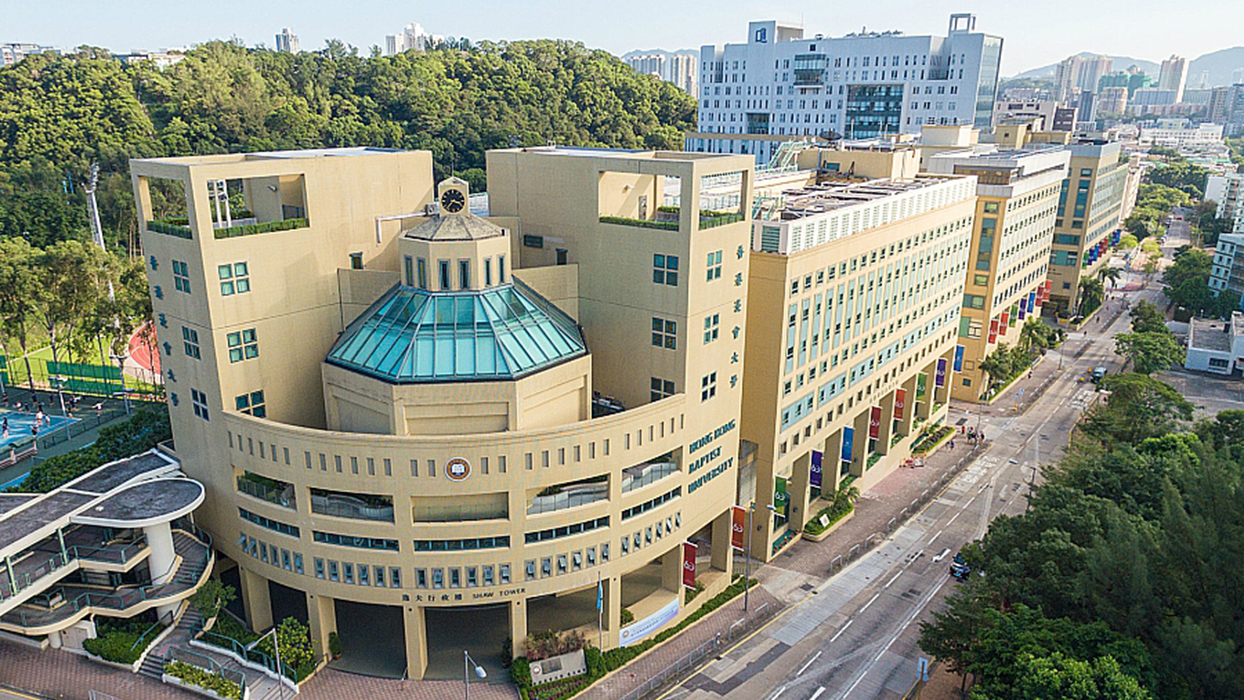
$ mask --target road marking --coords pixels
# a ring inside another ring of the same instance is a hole
[[[881,592],[878,592],[859,610],[857,614],[862,613],[867,610],[869,606],[879,598]]]
[[[837,632],[833,635],[829,641],[831,644],[835,641],[845,632],[848,627],[850,627],[854,620],[851,619]]]
[[[823,685],[811,696],[810,700],[816,700],[823,694],[826,689]]]
[[[802,675],[813,662],[822,655],[823,651],[818,651],[815,655],[805,663],[803,667],[797,672],[796,676]]]
[[[775,700],[786,690],[786,686],[782,686],[782,687],[778,689],[776,693],[770,697],[770,700]]]
[[[966,503],[964,504],[963,509],[965,509],[970,506],[975,499],[977,495],[973,495],[971,499]]]
[[[845,700],[851,693],[863,680],[882,656],[914,620],[918,617],[925,607],[936,595],[950,578],[946,577],[922,598],[919,604],[909,613],[904,622],[894,634],[886,645],[869,661],[856,679],[838,699]]]
[[[888,589],[902,574],[904,570],[901,570],[895,574],[895,575],[889,582],[885,584],[884,588]]]
[[[954,523],[954,522],[962,513],[962,511],[961,511],[957,513],[949,520],[947,524],[948,526]]]
[[[929,541],[930,546],[941,534],[943,534],[944,530],[939,530]]]

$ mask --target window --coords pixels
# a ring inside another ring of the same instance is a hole
[[[325,579],[325,569],[324,560],[320,558],[314,558],[314,567],[315,577],[321,579]]]
[[[980,295],[965,294],[964,299],[963,306],[967,308],[983,309],[985,300],[985,297]]]
[[[973,276],[973,284],[980,286],[988,285],[988,275],[981,275],[977,274]]]
[[[240,518],[251,523],[278,533],[296,538],[300,536],[300,530],[297,526],[291,525],[262,516],[241,508],[238,509]]]
[[[172,260],[174,282],[176,290],[189,294],[191,291],[189,279],[189,272],[187,263],[180,261]]]
[[[657,497],[623,510],[621,516],[624,521],[664,504],[681,496],[682,487],[678,487],[670,491]]]
[[[652,317],[652,336],[651,341],[653,346],[669,349],[676,349],[676,322],[671,320],[667,320],[656,317]]]
[[[363,270],[363,254],[360,252],[349,253],[350,263],[350,269],[355,270]]]
[[[191,390],[194,415],[205,420],[210,420],[209,415],[206,395],[196,389],[192,388]]]
[[[650,378],[650,385],[651,391],[650,400],[655,402],[672,395],[675,393],[674,382],[654,377]]]
[[[707,281],[712,281],[721,277],[722,267],[722,251],[717,251],[708,253],[707,258]]]
[[[438,261],[440,290],[445,291],[452,290],[450,265],[449,261],[445,260]]]
[[[568,251],[565,249],[561,249],[559,248],[555,250],[556,259],[556,265],[564,265],[568,264]]]
[[[426,259],[420,258],[417,261],[417,277],[418,287],[426,290],[428,287],[428,275]]]
[[[256,332],[253,328],[227,334],[227,341],[230,362],[234,363],[255,358],[259,355]]]
[[[264,396],[264,392],[262,390],[240,395],[235,398],[236,411],[262,418],[266,417],[266,408]]]
[[[199,361],[201,357],[198,334],[195,330],[182,326],[183,345],[185,354]]]
[[[716,395],[716,386],[717,376],[715,371],[702,378],[701,389],[701,400],[706,401]]]
[[[405,286],[414,286],[414,259],[410,256],[404,256],[403,261],[403,278]]]
[[[718,339],[719,335],[719,314],[713,314],[704,318],[704,343],[706,344]]]
[[[222,296],[227,296],[250,292],[248,265],[245,261],[236,263],[218,265],[218,276],[220,280],[220,288]]]
[[[1230,364],[1229,360],[1221,358],[1210,358],[1208,362],[1208,367],[1219,369],[1224,369],[1228,368]]]
[[[462,539],[442,540],[414,540],[414,552],[445,552],[468,551],[485,549],[506,548],[510,547],[510,538],[506,536],[493,536]]]
[[[504,284],[506,281],[506,259],[504,255],[500,255],[498,258],[498,283]]]
[[[984,212],[987,213],[993,214],[998,212],[998,202],[985,202],[984,205]]]
[[[465,290],[470,288],[470,260],[459,260],[459,283],[460,289]]]
[[[313,531],[314,540],[320,543],[346,547],[391,551],[398,551],[398,541],[389,539],[354,536],[317,531]]]
[[[529,544],[571,536],[591,531],[599,528],[608,527],[609,523],[609,517],[605,516],[596,519],[564,526],[533,532],[524,533],[525,543]]]
[[[526,247],[541,249],[543,248],[544,241],[543,236],[533,235],[523,235],[523,245]]]
[[[657,284],[663,284],[671,286],[678,286],[678,257],[670,255],[654,254],[654,261],[653,282]]]
[[[484,260],[484,286],[489,287],[493,285],[492,276],[492,258],[488,258]]]

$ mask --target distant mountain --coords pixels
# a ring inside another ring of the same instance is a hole
[[[1193,86],[1199,86],[1202,72],[1208,70],[1208,86],[1220,86],[1232,84],[1234,71],[1244,68],[1244,46],[1240,46],[1221,50],[1206,54],[1192,61],[1189,66],[1188,83]]]
[[[1156,75],[1160,68],[1160,64],[1148,60],[1122,56],[1109,56],[1112,60],[1112,71],[1123,71],[1134,64],[1142,71]],[[1056,63],[1028,70],[1011,77],[1016,78],[1045,79],[1054,79],[1058,63]],[[1080,52],[1080,56],[1089,56],[1102,55],[1093,52]]]
[[[1230,85],[1233,79],[1233,72],[1244,67],[1244,46],[1215,51],[1196,58],[1189,63],[1188,82],[1189,87],[1196,87],[1200,85],[1202,72],[1209,71],[1208,86]],[[1111,56],[1113,71],[1122,71],[1133,65],[1156,78],[1160,70],[1160,62],[1121,56]],[[1016,78],[1043,79],[1052,79],[1055,75],[1058,63],[1027,70],[1011,77]],[[1099,55],[1092,52],[1080,52],[1081,56]]]

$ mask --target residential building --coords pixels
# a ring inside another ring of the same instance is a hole
[[[280,33],[276,35],[276,50],[282,52],[298,53],[301,51],[300,46],[299,37],[288,28],[283,28]]]
[[[850,482],[864,491],[905,463],[924,426],[944,421],[956,365],[956,333],[976,197],[976,179],[969,176],[918,176],[914,150],[830,150],[811,148],[800,153],[799,171],[811,176],[805,187],[780,187],[774,192],[782,201],[765,219],[753,221],[749,272],[742,428],[744,464],[754,468],[754,482],[741,483],[740,503],[754,501],[756,522],[751,545],[752,555],[767,560],[780,553],[817,514],[816,498]]]
[[[750,22],[747,43],[703,46],[700,56],[698,131],[687,134],[687,150],[717,153],[750,153],[760,162],[768,161],[782,142],[791,138],[836,135],[855,140],[916,133],[926,124],[989,126],[996,94],[1003,39],[976,31],[974,15],[952,15],[947,36],[907,36],[898,31],[854,33],[839,37],[805,36],[803,26],[773,21]]]
[[[1160,146],[1180,150],[1192,150],[1210,148],[1218,148],[1222,146],[1224,126],[1220,124],[1203,123],[1190,127],[1162,128],[1141,128],[1139,135],[1139,142],[1143,147]]]
[[[1036,129],[1043,131],[1074,131],[1078,111],[1073,107],[1066,107],[1054,101],[1031,101],[1027,102],[1007,101],[999,101],[994,104],[993,124],[1000,124],[1004,120],[1029,120],[1035,118],[1040,119]]]
[[[216,576],[239,587],[248,623],[261,630],[287,614],[307,620],[318,655],[337,631],[346,654],[378,658],[372,672],[419,680],[431,663],[454,669],[463,648],[486,664],[509,637],[518,652],[529,630],[582,628],[607,649],[632,644],[683,618],[730,583],[732,507],[736,502],[748,294],[752,161],[751,157],[546,147],[492,151],[487,156],[491,217],[472,215],[466,182],[452,178],[433,185],[431,153],[362,148],[133,160],[131,167],[178,456],[186,472],[208,488],[195,520],[215,535]],[[186,193],[186,223],[154,220],[150,194],[158,179]],[[733,183],[735,210],[703,212],[701,192],[710,183]],[[698,562],[694,576],[705,592],[690,603],[683,594],[684,561]],[[225,192],[245,199],[247,219],[235,219],[220,205]],[[623,599],[636,621],[621,624]],[[605,629],[596,627],[599,590]]]
[[[1162,61],[1159,75],[1158,84],[1158,89],[1174,91],[1175,96],[1174,103],[1182,102],[1185,89],[1187,85],[1188,63],[1187,59],[1173,55],[1168,59]]]
[[[1076,55],[1067,58],[1057,65],[1055,77],[1055,100],[1061,102],[1070,102],[1077,93],[1096,93],[1100,79],[1111,70],[1113,61],[1107,56],[1092,56]]]
[[[1220,175],[1212,175],[1208,177],[1204,197],[1205,201],[1214,201],[1217,205],[1216,218],[1228,218],[1234,220],[1237,232],[1244,233],[1244,174],[1235,173]]]
[[[1143,154],[1137,153],[1132,153],[1128,156],[1127,165],[1127,170],[1121,204],[1120,221],[1125,221],[1132,212],[1138,200],[1139,189],[1146,168]]]
[[[638,72],[655,76],[667,82],[671,82],[681,89],[693,95],[697,95],[698,55],[692,52],[671,52],[655,50],[653,51],[633,51],[623,55],[622,60]]]
[[[1120,118],[1126,114],[1128,106],[1128,89],[1122,86],[1102,87],[1097,97],[1096,114],[1101,115],[1109,115]]]
[[[48,493],[0,493],[0,556],[6,564],[0,571],[0,631],[35,638],[53,648],[84,654],[83,641],[96,637],[96,621],[128,619],[152,609],[167,626],[180,614],[186,600],[206,582],[213,564],[212,540],[194,525],[190,516],[205,499],[204,486],[180,473],[178,462],[162,449],[156,449],[97,467]]]
[[[115,54],[114,57],[127,65],[140,62],[149,63],[161,69],[170,67],[185,59],[185,54],[189,49],[184,48],[180,49],[171,49],[159,51],[150,51],[136,50],[126,54]]]
[[[1240,225],[1242,220],[1237,218],[1236,233],[1220,234],[1212,261],[1208,285],[1212,294],[1216,297],[1225,292],[1241,296],[1241,304],[1244,309],[1244,233]]]
[[[444,42],[444,36],[427,33],[419,23],[412,23],[403,28],[402,32],[396,35],[386,35],[384,55],[394,55],[411,50],[418,52],[424,52]]]
[[[0,43],[0,65],[7,66],[22,61],[26,56],[48,52],[59,54],[60,50],[55,47],[23,42]]]
[[[1096,277],[1102,268],[1108,265],[1111,247],[1117,244],[1121,235],[1120,227],[1123,196],[1127,190],[1128,162],[1120,159],[1121,145],[1118,141],[1096,141],[1082,140],[1070,145],[1069,175],[1062,182],[1051,250],[1048,277],[1050,282],[1049,297],[1063,315],[1076,310],[1080,300],[1080,289],[1084,280]]]
[[[1244,84],[1236,84],[1231,86],[1213,88],[1208,107],[1208,113],[1210,122],[1224,125],[1224,135],[1233,137],[1244,134]]]
[[[975,149],[940,153],[927,158],[929,173],[977,176],[977,205],[958,331],[959,343],[965,347],[961,374],[953,385],[952,397],[970,401],[981,400],[985,384],[980,363],[1004,342],[1014,345],[1021,325],[1029,314],[1039,314],[1041,305],[1048,300],[1051,283],[1047,279],[1062,182],[1066,179],[1071,151],[1062,145],[1005,150]]]
[[[1239,376],[1244,373],[1244,314],[1236,310],[1228,321],[1194,318],[1190,320],[1185,365],[1186,369],[1231,376]]]
[[[1136,90],[1151,87],[1152,77],[1133,66],[1129,70],[1110,73],[1102,76],[1098,84],[1098,89],[1109,87],[1127,87],[1129,99],[1135,94]]]

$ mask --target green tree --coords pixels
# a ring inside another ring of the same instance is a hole
[[[1134,304],[1129,312],[1131,319],[1131,328],[1134,333],[1142,333],[1163,332],[1167,330],[1165,323],[1165,316],[1154,303],[1146,300],[1140,300]]]
[[[1183,364],[1185,357],[1185,351],[1168,329],[1161,331],[1119,334],[1115,336],[1116,345],[1115,352],[1131,361],[1133,370],[1140,374],[1148,375],[1158,371],[1163,371]]]
[[[21,350],[28,378],[33,381],[28,354],[30,323],[35,314],[40,293],[40,282],[37,263],[41,253],[23,238],[0,238],[0,334],[4,341],[1,351],[12,342]]]
[[[1104,300],[1105,292],[1103,284],[1099,279],[1093,278],[1086,278],[1081,281],[1080,286],[1080,314],[1086,316],[1099,308]]]
[[[1118,281],[1121,277],[1122,270],[1120,268],[1112,267],[1107,265],[1107,266],[1102,267],[1098,274],[1098,279],[1104,282],[1109,281],[1111,289],[1114,289],[1117,285]]]
[[[1100,439],[1128,443],[1135,443],[1146,437],[1160,435],[1175,430],[1181,422],[1191,420],[1193,406],[1168,384],[1139,373],[1122,373],[1105,377],[1099,385],[1111,394],[1104,402],[1100,402],[1085,414],[1084,431]]]

